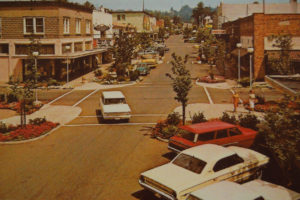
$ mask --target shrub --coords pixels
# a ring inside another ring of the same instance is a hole
[[[163,128],[167,127],[168,126],[165,120],[160,120],[162,121],[158,121],[154,128],[152,130],[151,137],[156,138],[154,137],[160,136],[161,136],[161,135]]]
[[[126,80],[127,79],[123,76],[118,76],[117,79],[117,81],[121,82]]]
[[[94,71],[94,75],[98,77],[98,76],[102,76],[103,74],[102,70],[100,69],[98,69]]]
[[[241,79],[239,83],[244,87],[246,87],[250,85],[250,79],[247,77],[245,77]]]
[[[5,133],[9,131],[9,130],[6,124],[2,122],[0,122],[0,133]]]
[[[265,98],[261,95],[256,95],[257,103],[255,104],[265,104]]]
[[[162,138],[167,139],[168,139],[173,136],[176,135],[177,129],[178,129],[177,126],[170,125],[168,126],[163,128],[161,134],[162,134]]]
[[[5,100],[5,94],[1,93],[0,96],[0,102],[6,101]]]
[[[228,113],[224,112],[223,113],[222,117],[220,117],[220,120],[228,123],[235,124],[237,123],[237,120],[235,116],[233,115],[230,116]]]
[[[243,115],[239,115],[239,124],[243,127],[250,128],[254,130],[258,130],[258,129],[257,125],[261,122],[260,121],[256,116],[256,115],[248,113],[249,114]]]
[[[167,116],[166,124],[167,123],[168,125],[172,125],[177,126],[181,121],[181,120],[180,116],[178,112],[174,112],[170,114]]]
[[[7,96],[7,103],[17,102],[18,100],[17,96],[13,93],[9,93]]]
[[[207,121],[203,113],[204,112],[197,112],[199,113],[195,113],[192,117],[192,124],[198,123],[205,122]]]
[[[59,85],[58,81],[54,79],[50,78],[48,81],[48,86],[55,86]]]
[[[36,125],[40,125],[45,122],[46,122],[46,118],[45,117],[43,118],[36,118],[32,120],[32,119],[29,120],[29,124]]]
[[[131,81],[136,81],[139,77],[139,73],[136,69],[135,71],[130,71],[129,76]]]

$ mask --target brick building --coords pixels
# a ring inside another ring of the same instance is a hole
[[[300,69],[300,14],[272,14],[254,13],[253,15],[230,22],[224,23],[222,28],[226,30],[227,36],[228,51],[231,52],[231,59],[228,59],[227,64],[233,68],[237,68],[237,54],[236,43],[242,43],[241,52],[241,62],[242,70],[247,74],[249,74],[249,55],[246,48],[253,47],[254,49],[253,55],[254,77],[256,79],[263,79],[265,74],[269,71],[268,66],[268,59],[274,55],[278,54],[279,49],[274,47],[273,46],[274,42],[271,38],[271,36],[282,34],[288,34],[292,36],[292,48],[290,52],[291,62],[297,73]]]
[[[28,57],[29,52],[28,47],[32,39],[40,43],[39,54],[37,57],[38,69],[42,78],[54,78],[58,80],[66,80],[67,70],[67,59],[70,61],[68,74],[69,73],[71,79],[89,71],[99,63],[100,63],[102,54],[106,50],[93,48],[93,38],[92,9],[76,4],[71,3],[47,1],[9,1],[0,3],[0,81],[8,81],[10,76],[22,80],[26,71],[26,63],[25,61]]]

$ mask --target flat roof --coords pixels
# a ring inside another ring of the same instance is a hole
[[[59,7],[68,8],[70,9],[83,11],[91,13],[93,12],[93,8],[90,8],[80,4],[71,2],[67,2],[51,1],[36,0],[32,1],[0,1],[0,8],[11,7],[44,7],[48,6],[48,7],[52,6]]]
[[[204,133],[209,132],[226,129],[236,127],[235,125],[220,121],[214,121],[210,122],[206,122],[189,125],[181,126],[180,128],[187,131],[197,134],[201,134]]]
[[[121,10],[117,11],[111,11],[112,14],[125,13],[143,13],[148,15],[152,17],[154,16],[148,12],[144,11],[124,11]]]
[[[116,99],[125,98],[125,97],[121,91],[109,91],[105,92],[102,92],[104,98],[107,99]]]

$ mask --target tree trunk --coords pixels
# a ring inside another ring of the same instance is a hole
[[[185,111],[186,107],[185,103],[182,103],[182,113],[183,119],[182,117],[183,122],[183,125],[185,125]]]

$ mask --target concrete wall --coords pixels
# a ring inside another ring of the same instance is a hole
[[[112,22],[113,22],[112,14],[108,13],[105,12],[104,9],[99,9],[101,10],[94,10],[93,13],[93,26],[102,25],[102,24],[110,27],[110,29],[106,31],[106,37],[108,38],[112,38],[113,36],[113,32],[112,28],[113,28]],[[94,38],[101,38],[101,35],[100,31],[98,31],[94,30]]]
[[[130,23],[132,25],[136,27],[137,32],[142,32],[146,31],[147,32],[151,31],[150,26],[151,28],[150,20],[150,16],[147,15],[141,12],[136,12],[138,13],[132,12],[127,13],[125,12],[123,13],[113,13],[113,22],[128,24]],[[119,15],[125,15],[125,20],[122,19],[122,16],[120,21],[117,17]]]

